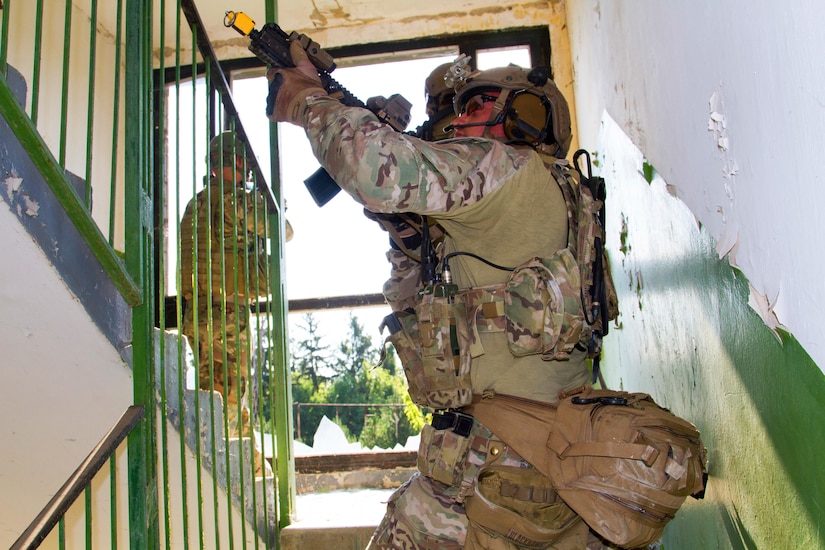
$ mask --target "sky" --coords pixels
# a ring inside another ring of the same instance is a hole
[[[312,154],[303,129],[289,124],[279,124],[279,152],[281,160],[281,176],[287,208],[286,215],[294,230],[294,237],[285,247],[287,298],[294,299],[380,293],[390,271],[390,265],[386,258],[389,242],[387,233],[363,215],[363,208],[342,191],[322,208],[316,205],[302,182],[320,167]],[[338,67],[331,76],[362,101],[375,96],[389,97],[397,92],[412,103],[411,120],[407,130],[413,130],[426,119],[424,81],[435,67],[456,57],[451,55],[391,62],[374,65]],[[261,73],[248,78],[236,78],[233,83],[233,99],[260,166],[269,166],[269,125],[264,112],[268,85]],[[350,309],[315,313],[326,345],[334,347],[346,337]],[[185,173],[181,180],[178,220],[193,192],[200,188],[205,167],[203,162],[194,162],[195,177],[187,161],[181,162]],[[529,51],[508,49],[496,52],[487,52],[477,60],[479,68],[491,68],[512,62],[529,68]],[[376,345],[384,339],[377,329],[382,318],[391,312],[388,306],[352,310]],[[181,98],[189,98],[190,108],[170,109],[170,120],[179,120],[181,129],[197,126],[202,116],[202,109],[191,109],[191,87],[181,91]],[[290,314],[290,338],[300,338],[298,326],[304,314]],[[175,127],[169,129],[170,140],[174,140]],[[196,158],[205,158],[205,152],[196,152]],[[170,242],[176,242],[176,236],[170,230]],[[170,266],[169,273],[174,273],[174,266]]]

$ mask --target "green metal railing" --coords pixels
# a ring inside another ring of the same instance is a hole
[[[94,55],[90,55],[87,91],[88,103],[85,117],[79,116],[70,123],[68,116],[69,56],[71,52],[72,1],[66,0],[63,21],[62,63],[60,94],[50,94],[51,103],[59,102],[60,114],[56,128],[51,120],[38,126],[38,113],[41,106],[41,68],[43,61],[43,0],[33,3],[5,0],[2,12],[2,37],[0,41],[0,112],[28,153],[31,159],[104,269],[111,277],[127,304],[136,306],[142,299],[142,293],[121,262],[112,245],[113,239],[106,239],[91,214],[91,160],[94,144],[91,133],[94,117],[94,84],[97,68]],[[77,173],[86,173],[86,194],[80,198],[66,177],[66,137],[70,131],[77,140],[86,143],[85,165],[72,166]],[[10,55],[24,59],[29,46],[34,53],[30,63],[22,63],[16,67],[31,84],[29,113],[15,98],[6,79]],[[116,125],[113,130],[114,144],[100,144],[99,149],[111,149],[112,166],[117,166]],[[93,37],[97,34],[95,16],[86,30],[92,40],[90,50],[93,54],[96,47]],[[42,136],[59,134],[59,143],[47,143]],[[31,25],[22,23],[33,19],[35,32],[30,37],[27,32]],[[121,74],[115,70],[115,81],[117,87]],[[118,113],[119,105],[115,102],[114,111]],[[16,34],[10,35],[10,28],[15,28]],[[51,152],[58,149],[57,159]],[[11,25],[14,16],[16,24]],[[96,1],[93,6],[96,14]]]
[[[287,310],[282,280],[284,227],[277,164],[271,168],[272,187],[255,158],[236,110],[228,80],[216,58],[193,0],[58,1],[45,5],[44,1],[3,0],[0,27],[0,113],[131,309],[133,401],[146,412],[127,439],[128,491],[119,490],[112,468],[112,541],[116,541],[118,509],[128,505],[130,548],[277,548],[280,529],[289,523],[294,497],[294,470],[285,319]],[[175,236],[181,235],[180,207],[202,190],[199,175],[210,168],[203,160],[210,138],[224,130],[234,131],[240,138],[238,148],[255,191],[240,195],[220,213],[226,228],[210,217],[203,228],[207,234],[219,233],[225,236],[205,258],[193,254],[194,274],[200,261],[207,272],[220,271],[214,294],[220,300],[203,300],[208,320],[206,338],[182,336],[185,307],[198,307],[197,292],[189,304],[182,295],[180,268],[184,259]],[[227,401],[213,400],[215,368],[225,368],[224,378],[250,373],[247,387],[252,395],[251,420],[268,448],[274,449],[272,476],[262,482],[252,475],[256,453],[229,435],[229,413],[244,415],[239,399],[231,412]],[[246,318],[226,316],[228,306],[238,311],[249,306],[249,339],[234,353],[223,344],[242,331]],[[7,80],[9,65],[18,70],[29,85],[29,96],[23,104],[14,97]],[[265,240],[249,238],[239,211],[252,212],[252,226],[263,228]],[[198,365],[205,356],[210,371],[209,382],[198,391]],[[69,184],[68,171],[84,176],[81,193]],[[250,289],[244,296],[219,291],[228,287]],[[86,533],[99,529],[88,509]],[[181,124],[180,114],[191,111],[191,128]],[[246,268],[258,258],[269,258],[255,271]],[[275,2],[268,1],[267,17],[274,18]],[[274,136],[272,158],[278,163]]]
[[[85,539],[87,547],[91,547],[93,538],[91,527],[93,519],[93,496],[90,488],[93,479],[107,461],[110,466],[108,473],[110,479],[116,479],[117,466],[115,453],[118,447],[143,416],[144,411],[143,407],[133,406],[128,408],[118,421],[91,452],[29,526],[12,545],[10,550],[34,550],[44,542],[56,526],[58,526],[58,545],[62,548],[66,546],[65,525],[65,516],[80,495],[84,493],[83,513],[86,519]],[[117,484],[110,483],[110,539],[112,548],[117,548]]]

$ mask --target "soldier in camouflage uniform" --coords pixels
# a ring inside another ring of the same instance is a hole
[[[514,66],[472,74],[455,97],[455,139],[429,142],[394,131],[365,109],[344,106],[324,91],[314,68],[298,46],[291,50],[296,69],[270,69],[269,119],[303,126],[317,159],[341,187],[369,211],[381,213],[413,213],[430,217],[445,231],[440,253],[442,268],[449,257],[449,271],[442,274],[443,283],[425,287],[405,310],[393,305],[409,321],[401,331],[417,342],[411,346],[392,339],[403,362],[413,400],[439,410],[422,432],[417,473],[391,496],[385,517],[370,542],[370,549],[456,549],[585,548],[588,544],[588,526],[556,494],[549,479],[523,456],[540,456],[546,438],[512,437],[508,427],[495,433],[484,424],[506,410],[508,418],[550,417],[558,398],[589,383],[590,372],[576,334],[539,352],[514,354],[521,343],[501,311],[516,308],[512,317],[542,317],[544,310],[520,309],[500,298],[514,268],[566,248],[568,241],[568,211],[557,180],[572,175],[565,157],[571,139],[568,106],[553,82]],[[439,316],[449,317],[447,328],[437,324]],[[433,362],[453,351],[444,365]],[[407,299],[407,291],[387,300]],[[522,426],[515,421],[513,435]]]
[[[243,145],[232,132],[223,132],[211,140],[209,154],[210,174],[204,188],[187,205],[181,223],[181,271],[184,314],[182,331],[187,337],[197,355],[199,387],[205,390],[213,389],[224,397],[230,437],[252,437],[249,404],[249,345],[247,336],[251,301],[266,293],[268,256],[266,252],[265,209],[263,198],[257,193],[249,190]],[[263,467],[260,456],[256,450],[256,470],[260,472]]]

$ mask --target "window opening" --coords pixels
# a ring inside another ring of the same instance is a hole
[[[520,45],[501,48],[481,49],[477,51],[476,69],[483,70],[507,65],[511,63],[526,68],[531,68],[530,46],[526,45]]]

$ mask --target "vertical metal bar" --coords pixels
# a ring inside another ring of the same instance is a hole
[[[118,523],[117,517],[118,511],[117,505],[118,501],[117,496],[118,481],[117,474],[117,454],[113,453],[109,460],[110,497],[110,533],[111,549],[116,550],[118,546],[118,531],[117,527]]]
[[[87,109],[86,148],[85,195],[85,204],[87,209],[91,212],[92,174],[92,158],[93,142],[95,85],[97,22],[98,9],[97,0],[91,0],[90,29],[90,42],[89,77],[88,86]]]
[[[206,217],[206,225],[204,234],[206,238],[204,259],[206,263],[205,268],[207,286],[204,298],[207,302],[205,309],[206,315],[207,360],[210,396],[209,405],[210,427],[212,434],[210,441],[210,448],[211,464],[217,464],[217,444],[213,428],[216,420],[213,395],[215,390],[215,361],[214,338],[215,333],[213,309],[215,305],[212,297],[214,293],[213,284],[213,238],[212,215]],[[205,201],[211,206],[213,202],[212,194],[214,190],[209,180],[212,168],[209,152],[209,141],[213,133],[213,116],[210,98],[210,76],[208,64],[206,68],[204,83],[204,94],[206,110],[206,133],[204,137],[207,154],[207,180],[205,184]],[[212,477],[213,511],[216,522],[215,536],[217,549],[221,547],[218,525],[219,512],[217,476],[216,472]],[[194,32],[192,50],[197,52],[197,33],[202,30],[193,25]],[[193,63],[193,69],[197,66]]]
[[[117,0],[116,9],[116,30],[115,49],[113,106],[112,145],[110,183],[109,228],[108,242],[114,246],[115,224],[116,220],[115,216],[117,200],[117,177],[119,142],[120,133],[119,128],[120,113],[121,61],[122,20],[123,10],[123,0]]]
[[[91,480],[84,490],[85,523],[85,532],[86,550],[92,550],[93,531],[93,518]]]
[[[283,235],[286,227],[283,214],[283,199],[279,168],[280,162],[279,157],[277,123],[270,123],[270,136],[271,166],[270,180],[272,189],[279,207],[278,215],[270,216],[270,238],[273,251],[270,264],[272,275],[277,274],[277,281],[272,277],[273,290],[272,295],[273,307],[272,316],[273,322],[272,339],[274,351],[273,363],[276,371],[275,386],[277,393],[275,397],[276,409],[277,462],[279,505],[279,527],[283,528],[290,524],[295,498],[295,484],[294,455],[292,439],[291,374],[289,368],[288,340],[286,319],[287,313],[285,290],[282,278],[285,271],[283,252]],[[277,22],[278,4],[277,0],[264,0],[266,21]]]
[[[156,107],[153,111],[157,154],[154,161],[156,179],[154,187],[156,191],[155,204],[155,224],[159,229],[156,233],[159,237],[156,243],[157,257],[157,305],[159,334],[159,356],[162,362],[158,366],[160,409],[160,453],[162,502],[165,546],[167,550],[171,548],[170,534],[171,530],[170,512],[171,498],[170,494],[167,407],[166,323],[165,307],[166,285],[166,258],[167,240],[159,236],[168,234],[163,230],[165,225],[166,197],[166,164],[167,154],[164,137],[166,133],[165,70],[165,58],[166,4],[165,0],[159,0],[159,24],[158,39],[159,65],[155,72],[158,76],[154,85],[154,95],[157,99]]]
[[[225,197],[227,184],[223,167],[222,154],[221,159],[215,169],[218,175],[220,197],[217,197],[219,226],[216,230],[220,236],[217,243],[219,256],[220,290],[220,317],[219,336],[221,343],[221,365],[223,385],[223,396],[222,405],[224,432],[224,456],[226,467],[224,474],[226,494],[228,541],[230,550],[234,547],[234,536],[231,492],[231,484],[230,451],[229,406],[228,399],[230,391],[230,385],[228,353],[226,309],[227,304],[226,287],[226,259],[225,255],[226,247],[226,226]],[[220,112],[216,110],[216,89],[211,83],[211,64],[205,63],[206,71],[207,95],[210,115],[208,115],[209,127],[219,129]],[[213,337],[209,344],[213,346],[215,341]],[[219,149],[223,150],[222,143]],[[213,301],[212,307],[216,306]]]
[[[259,414],[257,419],[261,437],[260,449],[253,429],[256,423],[255,411],[261,411],[261,371],[263,367],[261,346],[257,343],[253,354],[251,337],[254,333],[255,343],[260,342],[260,317],[257,313],[257,304],[264,291],[259,268],[263,245],[259,236],[259,227],[264,224],[265,218],[261,213],[261,205],[258,200],[260,193],[253,172],[253,184],[251,193],[244,193],[244,211],[247,216],[252,215],[251,225],[254,229],[251,242],[249,242],[249,219],[244,225],[244,261],[246,266],[254,266],[254,271],[249,267],[245,271],[248,308],[246,349],[248,381],[250,425],[249,432],[252,437],[252,452],[251,457],[253,472],[259,460],[263,481],[261,502],[258,501],[254,475],[253,474],[252,499],[253,509],[257,511],[258,506],[263,506],[264,513],[268,509],[266,492],[267,470],[263,440],[264,426]],[[265,540],[269,540],[268,515],[254,513],[252,520],[255,533],[259,533],[262,527],[265,534]],[[244,147],[244,174],[249,174],[249,166],[247,162],[247,149]],[[263,526],[259,526],[258,520],[260,516],[264,518]],[[255,536],[255,548],[259,548],[259,538]],[[257,358],[255,364],[256,368],[253,375],[253,356]],[[255,305],[253,318],[253,310],[251,304]],[[253,394],[252,388],[258,389]]]
[[[245,261],[247,266],[254,265],[254,281],[248,269],[246,288],[255,290],[247,295],[254,298],[254,317],[251,305],[247,322],[247,333],[246,352],[248,360],[248,371],[249,375],[248,386],[250,409],[250,432],[252,436],[252,464],[253,470],[260,459],[262,477],[264,481],[263,486],[262,503],[257,503],[257,489],[254,485],[254,475],[253,479],[252,496],[253,509],[257,511],[259,505],[263,505],[263,511],[267,510],[266,504],[267,500],[266,491],[266,459],[263,450],[263,441],[264,425],[261,419],[262,382],[261,384],[262,358],[260,340],[260,317],[257,313],[257,304],[262,292],[258,265],[260,257],[260,241],[257,237],[257,230],[259,222],[259,211],[257,182],[254,182],[251,198],[252,202],[251,209],[256,236],[251,246],[245,237]],[[253,426],[257,423],[261,434],[262,442],[259,450]],[[252,371],[253,343],[251,339],[253,333],[255,338],[254,355],[257,359],[255,372]],[[254,513],[253,518],[253,526],[256,533],[260,531],[258,523],[259,513]],[[249,212],[249,197],[245,195],[244,211]],[[269,540],[267,523],[265,519],[263,528],[266,534],[265,540]],[[249,173],[245,155],[244,160],[244,174]],[[259,539],[255,536],[255,547],[257,550]],[[253,393],[252,388],[258,389]],[[258,414],[256,419],[256,410]]]
[[[236,175],[237,169],[234,164],[231,179],[228,183],[231,187],[230,198],[232,229],[231,256],[234,291],[231,298],[234,311],[233,321],[234,339],[234,362],[230,363],[228,356],[228,327],[225,308],[223,312],[224,336],[224,364],[225,374],[224,383],[226,395],[225,404],[228,412],[228,396],[232,391],[229,382],[229,369],[233,370],[232,374],[237,385],[235,410],[237,435],[239,448],[238,453],[238,470],[241,524],[239,529],[243,530],[246,522],[245,488],[244,433],[242,410],[241,376],[242,368],[241,362],[248,359],[248,354],[244,360],[240,347],[240,315],[241,299],[239,295],[239,276],[238,269],[239,252],[238,248],[239,234],[239,224],[245,222],[238,217],[238,199]],[[245,166],[245,147],[241,144],[235,139],[233,145],[233,163],[236,163],[236,155],[243,155],[243,162]],[[226,279],[230,276],[226,271],[226,242],[222,247],[222,254],[224,283],[222,288],[226,289]],[[216,89],[215,95],[219,116],[223,119],[222,98]],[[227,471],[227,495],[231,494],[231,472]],[[227,433],[227,441],[226,452],[229,453],[229,435],[235,435]],[[234,119],[228,128],[234,133]],[[246,537],[242,537],[242,547],[246,548]],[[222,179],[226,178],[221,164]],[[221,233],[224,239],[227,233],[224,229]],[[222,208],[225,208],[225,200],[221,200]],[[234,537],[230,537],[230,548],[232,545]],[[222,218],[225,224],[226,212]],[[248,301],[248,292],[244,299]],[[224,198],[227,192],[224,188]]]
[[[201,413],[200,408],[200,329],[200,292],[197,291],[198,287],[194,285],[195,290],[192,304],[193,312],[194,340],[192,344],[196,370],[196,387],[194,400],[196,435],[196,452],[198,499],[198,532],[200,549],[204,549],[204,517],[202,489],[203,484],[202,475],[202,444],[200,434]],[[195,69],[197,65],[197,50],[195,46],[197,37],[197,30],[194,26],[190,26],[192,38],[191,43],[192,60],[191,65],[193,70],[192,83],[192,112],[193,116],[192,151],[197,151],[197,134],[194,127],[197,119],[197,77]],[[195,215],[193,219],[193,273],[196,278],[200,272],[199,253],[201,245],[199,241],[199,216]],[[196,158],[192,154],[192,180],[193,198],[197,196]],[[202,190],[208,202],[208,187]],[[206,273],[211,268],[207,260]],[[207,279],[207,285],[210,284],[211,274]],[[214,417],[209,419],[214,427]],[[207,156],[207,174],[209,169]],[[208,242],[203,245],[209,247]]]
[[[215,377],[214,336],[215,332],[213,311],[214,303],[212,298],[213,294],[213,268],[214,253],[212,249],[213,241],[212,236],[214,229],[211,224],[212,214],[206,218],[206,255],[205,253],[207,288],[205,298],[207,302],[205,310],[207,315],[206,326],[210,397],[215,393]],[[205,79],[205,88],[204,95],[206,99],[207,121],[206,125],[207,179],[211,176],[211,159],[208,153],[212,126],[210,114],[208,85],[209,73],[207,69]],[[213,511],[216,522],[219,516],[217,481],[218,474],[216,470],[212,477],[213,493]],[[211,463],[217,465],[217,454],[216,437],[213,431],[210,443]],[[208,180],[205,184],[206,199],[211,209],[213,203],[212,194],[215,190]],[[214,399],[210,399],[209,405],[210,423],[210,431],[215,425],[215,414]],[[220,538],[216,529],[216,546],[220,547]],[[196,49],[195,43],[192,49]]]
[[[258,358],[256,374],[258,391],[257,396],[258,418],[261,435],[261,458],[264,476],[264,484],[262,490],[262,505],[265,512],[269,510],[269,498],[267,484],[274,481],[274,475],[270,481],[266,477],[265,435],[267,428],[273,432],[274,422],[268,426],[264,423],[264,414],[265,404],[271,391],[264,395],[264,369],[269,369],[269,354],[264,352],[263,341],[264,330],[268,331],[271,321],[267,316],[263,327],[257,306],[255,318],[256,324],[256,357]],[[254,223],[256,228],[261,224],[264,228],[264,235],[268,235],[267,229],[266,202],[258,190],[258,181],[255,181],[253,197],[254,205]],[[264,277],[262,281],[256,268],[255,286],[256,306],[260,296],[269,296],[269,267],[268,262],[264,267]],[[256,238],[254,251],[257,265],[262,255],[266,253],[266,244]],[[264,523],[263,527],[266,541],[270,541],[273,537],[270,533],[270,519],[267,513],[263,513]],[[256,536],[256,550],[259,541]],[[267,381],[271,381],[272,377],[268,376]],[[252,494],[257,496],[257,490]]]
[[[125,100],[127,121],[125,138],[126,200],[126,266],[146,297],[141,304],[133,308],[133,391],[135,404],[144,406],[145,414],[128,438],[130,547],[151,550],[159,548],[156,449],[153,334],[155,302],[152,298],[154,269],[152,251],[152,213],[148,206],[152,202],[151,167],[151,97],[150,88],[152,18],[151,3],[140,0],[126,0],[126,81],[131,84],[126,88]]]
[[[43,14],[43,0],[37,0],[35,20],[34,47],[34,57],[33,72],[31,90],[31,103],[30,116],[33,122],[36,126],[37,121],[39,105],[40,77],[42,42]]]
[[[180,106],[181,62],[180,56],[181,46],[181,15],[180,0],[176,1],[175,42],[175,172],[174,183],[176,208],[179,212],[181,203],[180,186]],[[185,370],[183,333],[180,329],[183,325],[183,302],[181,294],[182,284],[180,267],[183,261],[181,248],[178,242],[177,250],[176,291],[176,305],[178,333],[178,404],[183,409],[186,381]],[[185,423],[180,420],[179,439],[180,465],[181,469],[182,536],[184,548],[189,548],[189,516],[186,454]],[[181,222],[177,211],[174,221],[177,225],[177,235],[181,236]],[[193,235],[195,242],[194,250],[197,250],[197,236]],[[197,360],[194,365],[197,369]]]
[[[238,436],[243,437],[249,434],[251,445],[248,457],[243,444],[240,450],[241,477],[240,490],[240,501],[245,502],[246,491],[250,491],[254,511],[257,504],[254,482],[256,465],[256,443],[254,431],[254,411],[252,373],[252,355],[250,350],[251,318],[251,299],[258,296],[250,292],[253,265],[257,276],[257,257],[250,259],[250,248],[254,244],[249,242],[250,222],[255,230],[253,234],[257,235],[254,210],[250,221],[249,192],[244,192],[238,195],[236,191],[235,197],[241,196],[241,204],[234,206],[233,216],[236,220],[234,224],[235,237],[233,244],[233,257],[235,265],[235,283],[237,307],[242,307],[244,319],[236,315],[235,322],[236,335],[241,333],[241,322],[244,323],[244,349],[237,350],[243,359],[237,361],[236,374],[240,383],[241,369],[245,375],[243,395],[239,390],[239,398],[246,394],[246,403],[249,407],[246,427],[243,422],[242,408],[243,402],[239,399],[237,411],[241,428]],[[236,154],[242,157],[243,180],[241,184],[245,191],[248,173],[246,142],[236,141]],[[230,129],[235,133],[236,114],[231,114],[230,119]],[[257,516],[255,512],[250,520],[257,535]],[[250,463],[250,470],[252,474],[249,478],[243,475],[246,463]],[[244,505],[241,516],[246,525],[246,509]],[[242,548],[247,549],[246,537],[242,537]],[[238,205],[243,213],[243,218],[238,219]],[[236,290],[240,288],[244,289],[242,298]],[[262,470],[263,474],[263,460],[260,456]],[[252,483],[251,487],[247,486],[247,481]],[[244,267],[239,271],[239,264]],[[252,191],[257,195],[257,189]]]
[[[72,0],[66,0],[66,5],[64,19],[64,52],[62,64],[63,73],[61,101],[61,121],[58,156],[58,161],[61,167],[65,168],[68,108],[69,68],[70,64],[71,36]]]
[[[0,25],[0,48],[0,73],[5,77],[7,74],[7,65],[8,45],[9,37],[8,33],[9,29],[9,22],[12,0],[4,0],[4,8],[0,11],[2,14],[2,22]]]
[[[65,517],[62,517],[58,523],[58,546],[59,550],[65,550],[66,546],[65,537],[66,537],[65,522]]]

